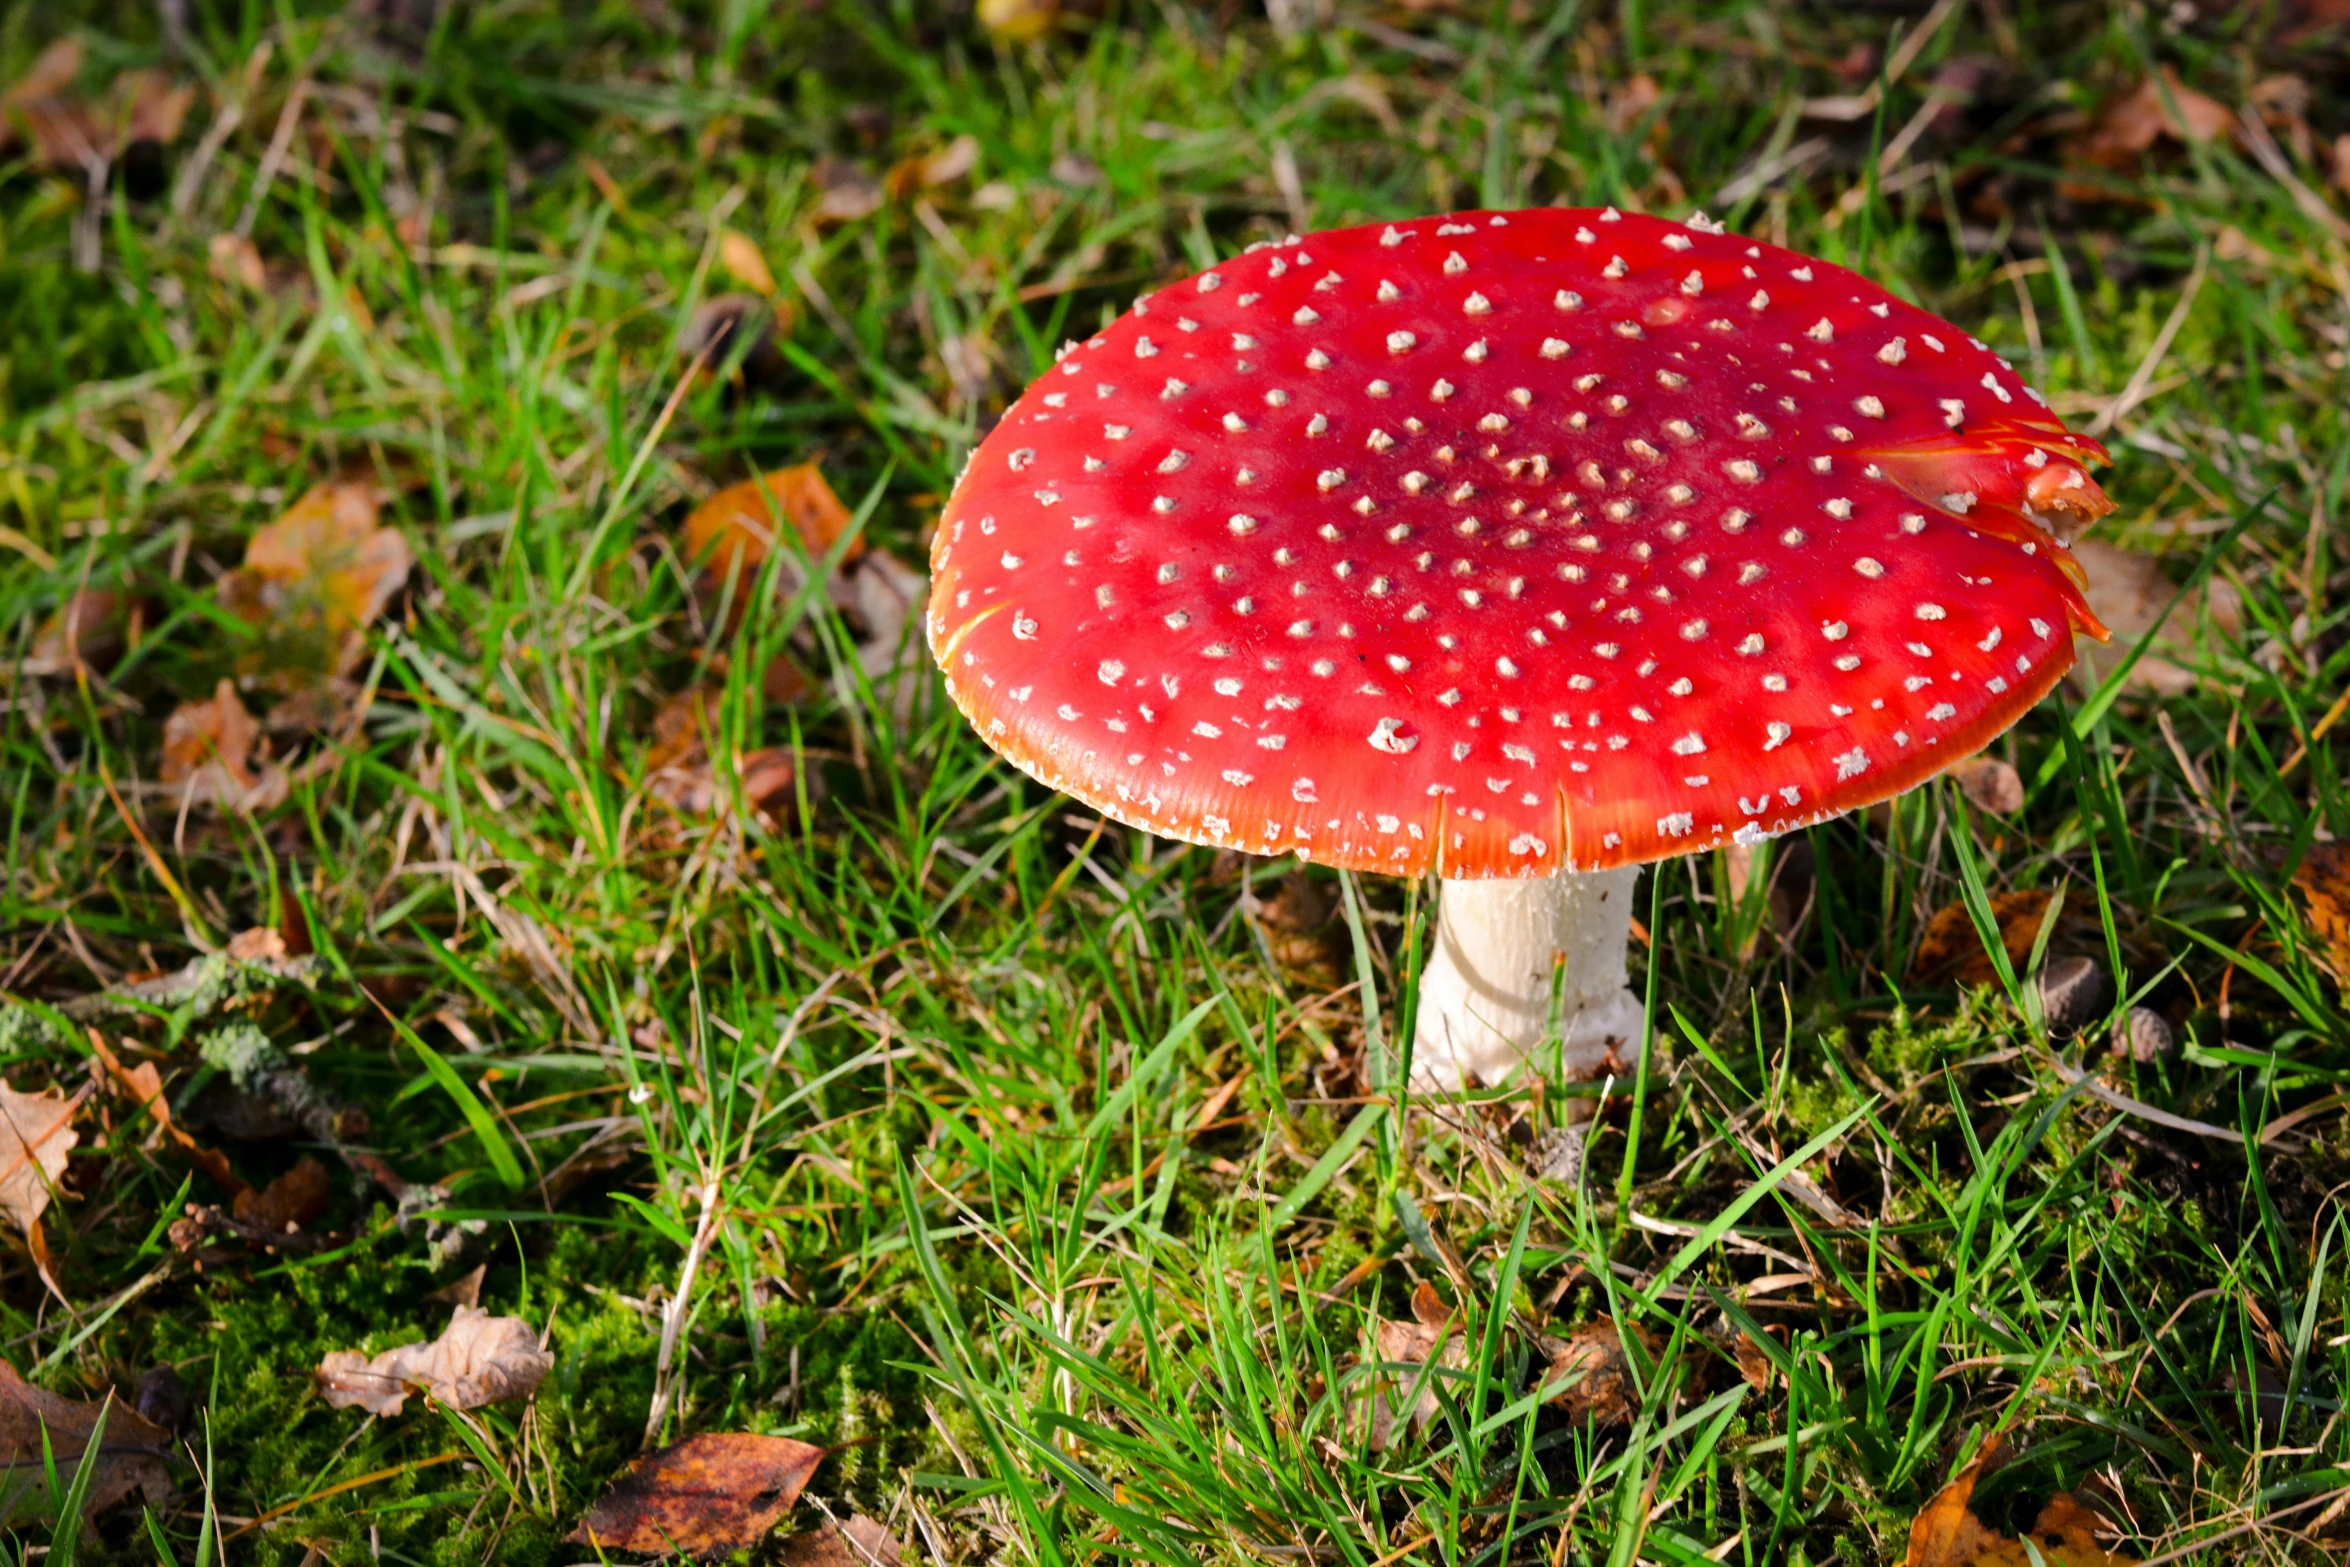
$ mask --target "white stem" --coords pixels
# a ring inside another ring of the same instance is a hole
[[[1527,1062],[1545,1063],[1554,971],[1563,967],[1561,995],[1562,1066],[1569,1080],[1598,1076],[1612,1052],[1627,1061],[1641,1028],[1642,1004],[1629,990],[1626,957],[1637,866],[1539,879],[1443,880],[1436,940],[1419,992],[1413,1078],[1424,1085],[1457,1090],[1470,1080],[1494,1084]]]

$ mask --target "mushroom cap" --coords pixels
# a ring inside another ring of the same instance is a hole
[[[1183,840],[1370,870],[1476,878],[1597,869],[1775,835],[1898,793],[1985,745],[2070,667],[2074,629],[2102,636],[2059,534],[2112,508],[2082,466],[2104,450],[2069,431],[1988,347],[1850,271],[1708,226],[1598,210],[1542,209],[1330,231],[1259,248],[1145,298],[1042,375],[980,445],[945,509],[934,546],[928,637],[953,699],[991,745],[1032,775],[1119,820]]]

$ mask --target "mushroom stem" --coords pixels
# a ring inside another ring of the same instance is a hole
[[[1420,987],[1412,1071],[1416,1082],[1447,1090],[1463,1087],[1470,1078],[1493,1084],[1525,1063],[1545,1060],[1554,972],[1563,968],[1560,1019],[1563,1073],[1569,1080],[1597,1076],[1616,1045],[1638,1038],[1643,1006],[1628,988],[1627,950],[1637,866],[1525,879],[1443,880],[1435,945]]]

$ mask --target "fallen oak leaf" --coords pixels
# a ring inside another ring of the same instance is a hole
[[[160,1505],[170,1496],[169,1456],[173,1447],[171,1434],[109,1393],[100,1403],[75,1400],[25,1382],[12,1365],[0,1361],[0,1517],[13,1522],[20,1514],[46,1503],[46,1478],[51,1462],[61,1476],[76,1471],[96,1434],[99,1454],[82,1510],[86,1519],[142,1493],[148,1503]],[[102,1412],[105,1423],[102,1434],[97,1429]]]
[[[791,1509],[827,1450],[786,1438],[740,1433],[694,1436],[640,1460],[590,1510],[566,1541],[602,1549],[709,1556],[748,1548],[762,1540]]]
[[[403,1346],[369,1358],[357,1351],[332,1351],[321,1360],[315,1375],[326,1403],[335,1408],[360,1407],[383,1417],[398,1416],[412,1387],[454,1410],[468,1410],[499,1402],[529,1399],[555,1363],[526,1322],[516,1317],[493,1317],[476,1307],[458,1305],[440,1339]]]

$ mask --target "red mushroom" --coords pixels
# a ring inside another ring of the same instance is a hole
[[[1324,233],[1261,247],[1146,298],[1039,378],[980,446],[945,510],[934,549],[929,638],[953,698],[989,743],[1027,772],[1119,820],[1187,841],[1444,880],[1439,933],[1419,1005],[1416,1070],[1441,1085],[1499,1078],[1541,1039],[1556,953],[1565,955],[1568,1068],[1591,1072],[1640,1017],[1624,983],[1633,868],[1644,861],[1787,832],[1902,791],[1985,745],[2049,689],[2070,665],[2074,629],[2102,636],[2062,536],[2112,507],[2084,469],[2103,449],[2068,430],[1988,347],[1847,270],[1719,230],[1613,211],[1475,213]]]

